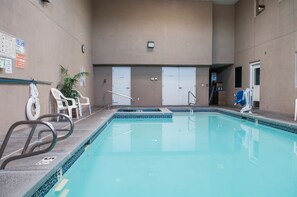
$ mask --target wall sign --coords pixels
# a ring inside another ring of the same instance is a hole
[[[4,69],[5,71],[5,73],[12,73],[12,59],[1,57],[0,58],[0,68]]]
[[[11,58],[15,59],[16,57],[16,38],[15,38],[11,36],[0,32],[0,56],[4,57]]]
[[[25,43],[24,41],[20,39],[16,39],[16,67],[19,68],[25,68]]]
[[[26,59],[25,52],[25,43],[22,39],[16,38],[6,33],[2,32],[0,32],[0,70],[1,68],[5,70],[5,73],[12,73],[12,71],[14,63],[17,68],[25,68]]]
[[[25,55],[23,54],[17,54],[16,57],[16,67],[19,68],[25,68]]]
[[[5,59],[5,73],[12,73],[12,59],[6,58]]]
[[[3,68],[1,69],[5,68],[5,58],[1,57],[0,58],[0,68]]]

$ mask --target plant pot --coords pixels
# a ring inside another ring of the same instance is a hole
[[[77,118],[76,109],[72,109],[72,118]]]

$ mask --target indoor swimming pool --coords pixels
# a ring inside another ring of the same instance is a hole
[[[190,113],[181,112],[173,114],[172,119],[166,118],[139,118],[135,119],[127,118],[118,119],[114,118],[79,158],[46,196],[93,196],[116,197],[195,197],[199,196],[208,197],[236,197],[275,196],[290,197],[297,196],[297,135],[284,131],[245,120],[214,112],[208,112]]]

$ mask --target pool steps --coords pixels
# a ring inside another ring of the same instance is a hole
[[[63,178],[54,190],[56,192],[61,192],[64,188],[68,182],[69,180],[64,178],[64,180]]]

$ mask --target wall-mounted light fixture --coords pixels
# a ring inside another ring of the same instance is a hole
[[[50,0],[42,0],[43,3],[50,3]]]
[[[154,48],[155,46],[155,45],[154,41],[148,41],[147,44],[147,48]]]

